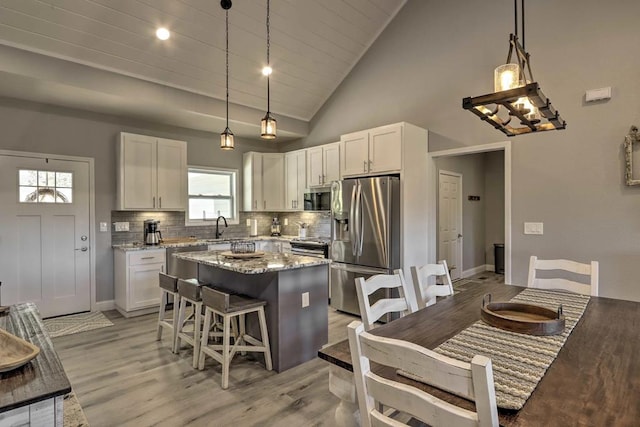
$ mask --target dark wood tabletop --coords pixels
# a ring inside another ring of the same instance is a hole
[[[37,357],[21,367],[4,373],[0,373],[0,413],[19,407],[31,404],[57,396],[63,395],[71,391],[71,386],[47,332],[43,324],[36,306],[32,303],[25,303],[12,306],[8,312],[0,314],[0,327],[10,333],[26,340],[39,347],[41,351]]]
[[[597,297],[592,297],[583,315],[545,375],[520,411],[499,410],[500,424],[506,426],[638,426],[640,418],[640,303]],[[406,340],[432,349],[480,319],[480,308],[483,295],[491,292],[494,301],[507,301],[526,288],[497,284],[479,284],[453,296],[442,299],[435,305],[374,329],[373,334]],[[452,403],[473,410],[473,404],[444,392],[397,375],[394,370],[374,365],[373,370],[381,375],[415,386]],[[319,350],[319,357],[350,371],[352,367],[348,343],[346,340]]]

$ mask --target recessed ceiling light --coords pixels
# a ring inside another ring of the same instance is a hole
[[[156,34],[157,38],[164,41],[170,38],[170,31],[167,29],[163,27],[161,27],[156,30]]]
[[[272,68],[269,66],[265,66],[262,70],[262,74],[266,76],[270,76],[268,75],[272,74]]]

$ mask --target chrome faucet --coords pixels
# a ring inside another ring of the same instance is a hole
[[[217,239],[221,237],[224,231],[225,230],[220,231],[219,228],[219,221],[221,217],[223,219],[225,228],[229,227],[228,226],[227,221],[225,217],[220,215],[216,220],[216,224],[215,237]]]

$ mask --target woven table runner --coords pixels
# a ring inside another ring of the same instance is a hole
[[[562,334],[546,336],[535,336],[511,332],[490,326],[482,321],[478,321],[469,327],[440,345],[433,351],[452,358],[469,363],[477,353],[488,357],[492,360],[497,407],[517,410],[521,409],[559,352],[571,332],[583,314],[590,299],[589,296],[558,291],[550,291],[538,289],[527,289],[509,301],[539,305],[555,311],[562,303],[565,320],[565,330]],[[420,380],[411,374],[401,373],[403,375]]]

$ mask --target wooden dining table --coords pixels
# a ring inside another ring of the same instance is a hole
[[[500,426],[640,426],[640,303],[592,296],[583,315],[553,362],[523,407],[519,411],[499,409]],[[526,288],[517,286],[491,283],[478,283],[455,295],[439,300],[436,304],[374,329],[372,334],[404,340],[433,349],[480,319],[480,309],[484,295],[490,293],[495,301],[508,301]],[[356,392],[345,387],[353,372],[348,340],[322,348],[317,355],[331,364],[330,388],[348,405],[354,405]],[[374,372],[397,381],[415,386],[449,402],[470,410],[476,410],[473,403],[429,386],[398,375],[391,368],[373,365]]]

